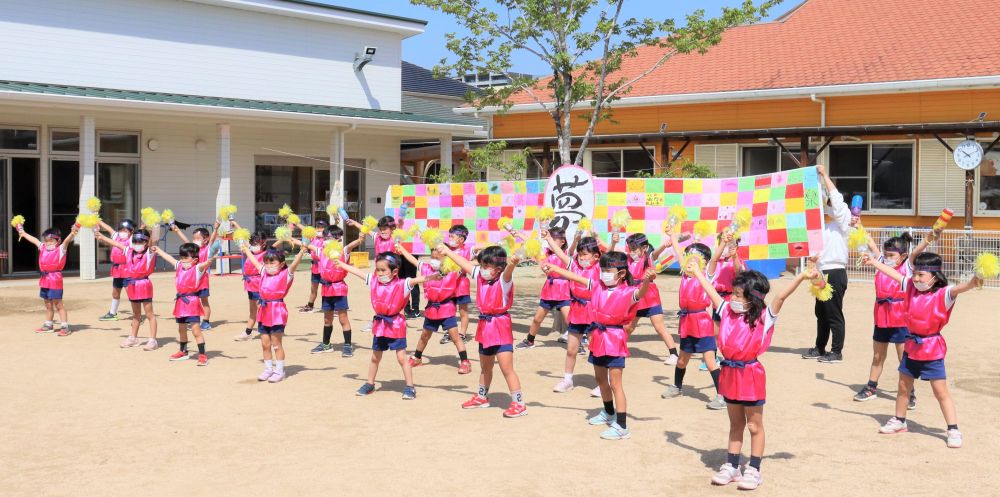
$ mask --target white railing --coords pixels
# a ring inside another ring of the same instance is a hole
[[[1000,231],[970,230],[944,230],[939,239],[930,245],[927,250],[941,255],[944,262],[944,271],[950,283],[954,283],[967,280],[973,274],[975,259],[980,252],[991,252],[1000,256]],[[931,230],[926,228],[892,227],[881,227],[879,228],[866,228],[870,237],[880,248],[885,240],[907,231],[914,239],[911,249]],[[869,266],[856,267],[855,262],[861,254],[855,251],[851,251],[851,262],[848,267],[848,276],[850,281],[870,282],[874,280],[875,270]],[[986,282],[984,288],[1000,289],[1000,281],[995,279]]]

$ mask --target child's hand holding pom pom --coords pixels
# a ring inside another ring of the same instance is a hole
[[[286,218],[290,215],[294,213],[293,212],[291,208],[288,204],[284,204],[278,211],[278,216],[282,218]]]
[[[237,242],[241,246],[245,245],[249,243],[250,235],[249,229],[241,228],[236,230],[235,230],[232,236],[233,240]]]
[[[620,232],[624,232],[631,221],[631,216],[626,208],[621,208],[612,215],[610,222],[612,228]]]
[[[532,236],[525,242],[523,247],[524,251],[525,257],[533,259],[537,259],[541,256],[542,252],[542,246],[540,241],[536,237]]]
[[[440,268],[440,272],[443,274],[448,274],[454,272],[461,271],[461,269],[456,262],[449,257],[445,257],[442,261]]]
[[[554,208],[549,207],[543,207],[538,211],[537,218],[540,224],[546,224],[553,220],[555,216]]]
[[[292,233],[291,229],[287,226],[278,226],[274,232],[275,238],[279,241],[284,242],[289,242],[292,238]]]
[[[318,234],[318,230],[314,227],[310,226],[306,226],[301,229],[301,234],[303,238],[312,240],[316,238]]]
[[[343,256],[343,252],[344,248],[342,243],[337,240],[331,240],[326,243],[323,249],[323,251],[327,258],[331,259],[338,260]]]
[[[302,222],[300,218],[297,214],[291,213],[286,218],[287,222],[291,225],[298,225]]]
[[[578,233],[582,233],[582,236],[588,236],[592,233],[593,229],[593,224],[591,219],[587,218],[583,218],[579,220],[577,228],[578,228]]]
[[[435,228],[426,228],[420,235],[421,240],[425,247],[432,248],[437,248],[442,244],[443,238],[439,229]]]
[[[706,238],[714,234],[714,230],[711,223],[705,220],[701,220],[696,222],[694,226],[694,233],[697,238],[701,239]]]
[[[981,288],[985,280],[997,278],[1000,273],[1000,261],[995,254],[985,252],[978,255],[975,262],[975,274],[978,280],[977,287]]]
[[[372,216],[367,216],[363,219],[361,231],[364,234],[368,234],[376,230],[378,226],[378,220]]]

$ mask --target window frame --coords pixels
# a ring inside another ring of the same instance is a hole
[[[596,177],[612,179],[631,179],[640,178],[637,176],[631,176],[627,177],[623,175],[624,169],[624,157],[623,153],[626,151],[639,151],[645,153],[642,147],[637,146],[611,147],[604,147],[588,148],[585,153],[583,166],[587,171],[593,175],[593,163],[592,152],[612,152],[617,151],[619,154],[619,159],[620,163],[618,176],[594,176]],[[653,170],[647,171],[651,174],[655,173],[655,166],[656,162],[655,158],[650,159],[654,166]],[[646,148],[654,150],[654,157],[658,150],[658,146],[650,146]],[[576,151],[574,148],[572,151]]]
[[[138,159],[142,157],[142,150],[143,146],[142,137],[142,132],[138,130],[106,129],[97,129],[95,132],[95,155],[102,157],[127,158],[134,158]],[[137,153],[121,153],[103,152],[101,149],[101,134],[118,134],[135,135],[137,140]]]
[[[976,187],[974,193],[974,215],[986,217],[1000,217],[1000,209],[996,210],[984,209],[980,209],[981,199],[982,177],[981,173],[982,169],[982,164],[976,167],[975,174]],[[985,160],[985,149],[997,138],[993,137],[981,138],[976,136],[976,140],[982,145],[984,152],[984,162]],[[1000,143],[998,143],[990,153],[1000,152]]]
[[[867,163],[867,183],[866,196],[869,208],[862,211],[862,214],[875,215],[916,215],[917,209],[917,201],[918,155],[917,138],[900,140],[887,140],[833,141],[824,151],[825,156],[818,158],[830,168],[829,159],[830,148],[837,145],[867,145],[868,158]],[[872,178],[872,145],[909,145],[911,149],[911,209],[871,209],[871,203],[873,185]],[[860,178],[855,176],[839,176],[843,178]],[[844,200],[850,203],[850,198]],[[833,180],[834,176],[830,175]]]
[[[36,145],[35,149],[10,149],[0,148],[0,153],[7,157],[14,156],[24,156],[37,157],[41,155],[43,150],[42,141],[45,137],[43,135],[41,126],[22,125],[4,124],[0,124],[0,129],[23,130],[35,131],[36,135]]]

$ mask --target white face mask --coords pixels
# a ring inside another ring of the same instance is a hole
[[[593,261],[592,260],[588,260],[578,259],[578,263],[581,267],[586,269],[587,268],[591,267],[593,265]]]
[[[610,286],[615,285],[618,279],[617,273],[609,272],[602,272],[600,276],[601,276],[601,280],[605,286]]]
[[[189,270],[193,265],[193,263],[191,262],[180,262],[181,267],[185,270]]]
[[[439,269],[441,265],[441,261],[436,259],[431,259],[428,263],[431,268],[435,270]]]
[[[640,251],[630,251],[629,254],[630,258],[634,260],[638,260],[642,257]]]
[[[132,243],[131,246],[132,250],[136,252],[143,252],[147,249],[145,244],[136,243]]]
[[[742,314],[746,312],[746,306],[744,302],[732,300],[729,304],[731,311],[737,314]]]
[[[122,231],[118,232],[119,239],[127,239],[131,237],[131,234],[127,231]]]
[[[491,269],[480,269],[480,274],[484,279],[489,280],[493,279],[494,273],[495,272]]]
[[[380,276],[378,277],[378,281],[383,284],[388,284],[391,280],[392,282],[392,278],[391,274],[386,276]]]
[[[911,280],[916,290],[920,292],[924,292],[930,290],[933,285],[933,278],[930,282],[924,283],[913,280]]]
[[[251,251],[252,252],[256,253],[261,251],[262,247],[259,245],[251,245],[249,248]]]
[[[265,270],[267,274],[272,276],[277,274],[280,270],[280,266],[267,266],[266,265]]]

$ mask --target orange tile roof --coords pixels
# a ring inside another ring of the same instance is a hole
[[[809,0],[777,21],[731,28],[724,34],[721,42],[703,55],[695,54],[677,55],[633,86],[627,97],[770,89],[1000,75],[1000,15],[989,12],[988,3],[980,0]],[[637,56],[624,63],[620,74],[632,78],[649,68],[662,54],[662,49],[643,47]],[[535,103],[530,96],[522,92],[512,97],[514,104]]]

